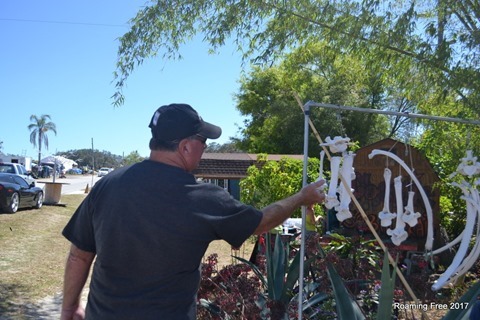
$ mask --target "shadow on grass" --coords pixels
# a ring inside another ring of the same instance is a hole
[[[35,319],[60,319],[60,310],[62,298],[60,293],[51,297],[48,297],[34,303],[29,298],[24,287],[19,285],[0,283],[0,320]]]

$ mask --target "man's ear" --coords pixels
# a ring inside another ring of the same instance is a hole
[[[190,144],[188,139],[182,139],[179,144],[178,149],[182,154],[186,154],[190,153],[191,149],[191,144]]]

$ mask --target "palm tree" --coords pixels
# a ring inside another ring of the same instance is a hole
[[[51,119],[50,115],[42,115],[40,118],[35,115],[31,115],[30,118],[31,124],[27,126],[31,132],[30,137],[30,141],[35,148],[38,142],[39,149],[38,158],[38,165],[40,165],[41,157],[42,143],[48,150],[48,138],[46,134],[47,131],[52,131],[56,134],[56,125],[52,122],[48,121]]]

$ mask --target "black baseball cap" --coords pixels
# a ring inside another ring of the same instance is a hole
[[[191,106],[187,104],[172,104],[159,107],[153,115],[149,125],[152,133],[152,138],[168,142],[179,141],[193,135],[199,135],[205,138],[211,139],[215,139],[219,138],[222,132],[221,128],[203,120]]]

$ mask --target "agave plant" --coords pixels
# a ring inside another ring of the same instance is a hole
[[[294,289],[299,277],[300,257],[300,252],[297,252],[293,260],[289,261],[290,246],[289,241],[283,241],[280,235],[275,236],[275,242],[273,250],[270,245],[265,245],[266,265],[266,277],[256,265],[240,257],[235,258],[247,264],[248,264],[263,283],[265,295],[259,295],[259,299],[257,303],[261,309],[265,311],[264,316],[266,318],[273,314],[275,319],[288,319],[288,315],[287,311],[288,305],[294,295]],[[271,234],[267,232],[266,239],[266,243],[271,244]]]
[[[379,282],[381,284],[378,294],[375,298],[376,311],[369,310],[367,315],[358,302],[359,296],[351,293],[347,286],[348,282],[342,279],[335,266],[318,243],[316,247],[318,256],[308,258],[305,263],[306,273],[310,268],[320,273],[326,274],[332,290],[325,290],[325,283],[307,277],[305,282],[302,309],[305,319],[327,319],[352,320],[375,319],[379,320],[392,319],[394,306],[394,295],[396,275],[396,269],[390,266],[388,251],[384,252],[383,264],[380,281],[364,280],[370,284]],[[265,249],[266,264],[264,272],[257,266],[249,261],[239,257],[234,257],[251,269],[262,285],[256,289],[254,297],[255,319],[273,319],[285,320],[290,319],[288,312],[295,308],[299,290],[298,285],[300,261],[301,257],[298,251],[290,260],[291,246],[290,241],[282,241],[281,236],[277,236],[273,247],[267,245]],[[471,310],[480,294],[480,282],[478,282],[456,302],[452,302],[450,310],[443,319],[448,320],[467,320]],[[245,314],[239,315],[232,314],[220,304],[212,303],[206,300],[201,300],[200,305],[209,311],[211,315],[217,315],[212,319],[245,319]],[[231,283],[232,288],[223,288],[224,293],[220,295],[232,296],[238,283]],[[323,269],[317,269],[314,263],[319,257],[325,267],[326,272],[322,272]],[[252,309],[252,302],[247,307],[247,299],[240,303],[245,305],[236,309]],[[222,285],[229,286],[226,282],[222,280]],[[271,243],[268,235],[266,243]],[[235,275],[232,280],[239,279]],[[335,309],[328,309],[333,305]]]

